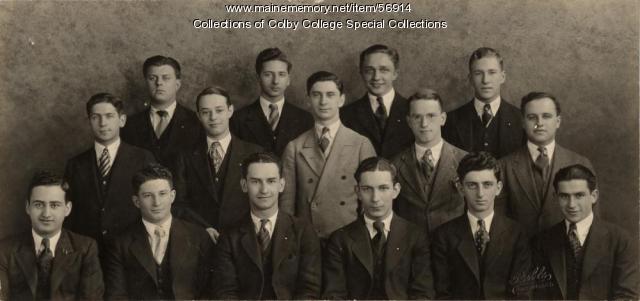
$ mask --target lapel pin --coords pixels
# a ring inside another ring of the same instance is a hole
[[[398,247],[396,247],[396,251],[399,251],[401,249]]]
[[[285,238],[283,239],[288,240],[288,237],[286,236],[283,237]]]

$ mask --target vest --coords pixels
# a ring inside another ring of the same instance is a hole
[[[272,282],[273,278],[273,255],[272,248],[273,244],[270,242],[268,247],[267,252],[262,258],[263,268],[263,286],[262,293],[260,297],[261,300],[273,300],[278,299],[273,288]]]
[[[473,152],[483,151],[490,152],[493,156],[498,157],[499,147],[499,130],[498,125],[500,121],[500,111],[497,113],[486,128],[483,125],[481,119],[477,116],[472,120],[473,142]]]
[[[174,294],[172,288],[172,275],[170,265],[170,247],[171,246],[167,245],[167,249],[162,261],[160,265],[156,263],[157,288],[157,292],[156,299],[174,299]]]

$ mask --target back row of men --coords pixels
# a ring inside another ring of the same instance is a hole
[[[196,98],[196,114],[176,103],[176,93],[180,86],[180,66],[174,59],[158,56],[149,58],[142,67],[151,97],[151,108],[127,119],[121,101],[107,93],[96,94],[87,102],[87,112],[95,140],[94,147],[68,161],[65,178],[69,185],[68,197],[75,205],[65,222],[69,229],[97,240],[106,276],[110,276],[107,256],[117,252],[105,252],[107,244],[128,248],[122,237],[133,228],[148,229],[148,244],[138,251],[149,253],[155,248],[154,231],[140,220],[140,185],[129,185],[135,173],[155,160],[170,167],[176,177],[168,182],[171,191],[175,182],[176,200],[170,208],[175,216],[201,226],[220,250],[226,250],[220,234],[228,238],[273,194],[257,190],[255,203],[248,183],[261,184],[247,175],[242,162],[256,152],[267,150],[282,156],[282,190],[278,206],[282,212],[311,222],[311,237],[318,236],[321,248],[325,253],[325,271],[331,267],[332,234],[355,221],[368,220],[357,216],[362,212],[387,212],[380,206],[366,206],[365,195],[380,195],[374,186],[363,187],[357,167],[376,154],[393,160],[392,184],[379,189],[383,193],[397,190],[393,207],[399,221],[405,219],[417,225],[432,237],[436,288],[456,288],[456,292],[438,293],[437,297],[484,298],[508,298],[506,285],[495,294],[485,286],[484,264],[476,265],[477,294],[460,296],[456,282],[459,277],[437,271],[440,260],[453,261],[436,257],[437,228],[465,216],[486,219],[484,227],[472,220],[469,236],[480,247],[483,237],[500,237],[492,231],[493,197],[489,216],[475,216],[470,204],[464,202],[464,175],[460,176],[461,161],[468,151],[487,151],[502,159],[495,171],[498,215],[513,218],[520,226],[507,222],[508,235],[530,237],[565,220],[576,222],[579,234],[586,238],[593,220],[591,211],[570,202],[569,219],[556,201],[558,187],[551,182],[561,168],[577,164],[593,175],[591,163],[586,159],[555,144],[555,133],[560,124],[560,107],[556,98],[548,93],[532,92],[522,98],[520,111],[500,98],[500,87],[506,78],[501,57],[494,49],[484,48],[476,49],[469,61],[469,77],[475,92],[474,100],[448,114],[444,112],[441,97],[433,90],[423,88],[406,100],[393,90],[399,60],[397,52],[387,46],[373,45],[360,55],[360,69],[368,91],[363,98],[342,108],[345,101],[343,84],[335,74],[322,71],[312,74],[306,82],[311,114],[285,102],[284,94],[289,82],[290,63],[282,52],[276,48],[266,49],[257,56],[256,69],[262,92],[259,100],[236,112],[227,91],[219,87],[207,87]],[[636,295],[636,265],[621,262],[627,272],[624,276],[598,273],[588,274],[613,279],[607,288],[591,292],[590,284],[597,278],[576,279],[584,285],[576,290],[569,289],[566,276],[558,276],[559,288],[553,298],[627,296],[616,287],[633,288],[627,292]],[[370,275],[384,276],[370,279],[377,290],[365,287],[363,293],[330,293],[333,281],[324,281],[328,297],[371,298],[435,297],[431,294],[395,294],[382,266],[368,257],[358,258]],[[292,279],[271,279],[271,271],[259,264],[263,281],[274,285],[261,286],[257,295],[238,295],[245,298],[287,298],[307,296],[279,292],[276,283],[286,282],[298,288],[299,273]],[[147,258],[145,264],[159,298],[179,295],[174,285],[171,295],[164,295],[168,288],[162,281],[162,259],[155,265]],[[610,244],[604,250],[628,254],[628,241],[619,229],[606,224]],[[393,234],[386,237],[393,225],[388,214],[382,218],[369,220],[386,221],[384,235],[377,235],[372,222],[368,224],[371,236],[400,252],[404,247],[394,244]],[[253,232],[256,243],[278,231],[274,220],[262,226],[258,218]],[[417,269],[408,267],[401,277],[433,283],[430,277],[418,275],[418,271],[431,271],[428,262]],[[248,242],[239,239],[228,243],[230,258],[239,260],[233,251]],[[348,272],[339,283],[349,283],[364,278]],[[293,262],[287,269],[297,270],[297,249],[291,257],[278,259]],[[122,272],[123,285],[132,288],[138,279],[130,279]],[[498,268],[504,279],[513,279],[513,270]],[[598,189],[589,185],[588,193],[595,204]],[[487,183],[480,181],[467,189],[482,191]],[[488,206],[489,201],[478,191],[477,204]],[[474,263],[470,253],[462,253],[465,264]],[[133,259],[117,258],[127,268]],[[252,279],[256,277],[235,275],[236,279]],[[448,242],[453,248],[464,241]],[[577,247],[587,247],[583,238]],[[38,247],[43,239],[31,241]],[[338,250],[345,252],[346,245],[339,245]],[[153,207],[150,214],[163,211]],[[220,275],[232,271],[227,266]],[[569,249],[562,245],[555,252]],[[378,159],[377,167],[387,161]],[[411,243],[403,238],[398,244]],[[193,244],[180,241],[181,246]]]

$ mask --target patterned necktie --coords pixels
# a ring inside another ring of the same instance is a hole
[[[373,239],[372,244],[374,248],[378,255],[382,254],[386,241],[386,237],[384,229],[384,222],[380,221],[376,221],[372,224],[377,232]]]
[[[167,127],[169,123],[169,116],[167,111],[162,110],[155,112],[159,115],[160,119],[156,126],[154,130],[157,138],[159,139]]]
[[[574,259],[579,260],[580,258],[582,249],[580,241],[578,237],[577,228],[575,223],[570,223],[570,225],[568,233],[569,242],[574,256]]]
[[[328,146],[329,148],[330,141],[329,136],[330,138],[329,129],[330,128],[324,127],[323,126],[321,136],[319,140],[319,145],[324,155],[326,153]]]
[[[109,174],[111,166],[110,161],[111,163],[111,161],[108,149],[105,147],[99,159],[99,169],[100,175],[102,179],[106,179]]]
[[[433,155],[431,149],[427,149],[421,159],[422,166],[423,168],[423,172],[428,182],[430,181],[431,177],[432,176],[435,169],[435,167]]]
[[[155,241],[153,253],[154,258],[157,264],[161,264],[166,251],[166,250],[167,249],[163,248],[162,240],[166,235],[166,231],[160,227],[156,227],[154,231],[154,239]]]
[[[270,112],[268,121],[271,127],[272,131],[275,131],[277,127],[279,119],[279,115],[278,106],[275,104],[269,104]]]
[[[384,104],[383,99],[383,98],[379,96],[376,98],[378,105],[378,107],[375,112],[375,116],[378,122],[379,127],[381,132],[383,132],[385,128],[386,124],[387,114],[387,110]]]
[[[545,146],[539,146],[538,148],[539,154],[537,158],[536,159],[535,164],[538,170],[539,171],[540,171],[544,178],[545,176],[546,178],[546,171],[548,170],[549,164],[549,160],[547,150]]]
[[[485,104],[483,109],[482,118],[482,122],[485,128],[486,127],[489,125],[489,124],[493,116],[491,109],[491,107],[489,104]]]
[[[215,172],[218,173],[222,163],[223,159],[223,151],[221,145],[219,141],[215,141],[211,143],[208,153],[214,168]]]
[[[264,256],[269,246],[270,240],[269,232],[267,228],[267,224],[269,221],[269,219],[261,219],[260,222],[261,223],[260,228],[258,232],[258,241],[261,248],[261,251]]]
[[[480,219],[479,221],[478,219],[478,229],[475,234],[475,240],[476,248],[479,254],[482,255],[486,249],[486,245],[490,241],[490,237],[489,234],[486,229],[484,220]]]
[[[38,299],[49,299],[50,291],[50,275],[53,259],[53,254],[50,248],[50,242],[49,238],[42,238],[41,249],[37,262],[38,267],[37,296]]]

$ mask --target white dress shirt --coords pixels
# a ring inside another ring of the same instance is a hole
[[[477,232],[479,228],[478,223],[479,218],[478,218],[472,214],[468,211],[467,212],[467,216],[469,220],[471,231],[475,238],[475,233]],[[483,220],[485,224],[485,228],[488,233],[490,233],[490,230],[492,222],[494,215],[494,211],[492,211],[488,216],[483,219]]]
[[[374,226],[374,224],[375,220],[373,220],[364,215],[365,224],[369,232],[370,236],[370,238],[374,238],[377,233],[377,231]],[[384,219],[381,221],[384,223],[384,227],[385,237],[389,238],[388,237],[390,230],[390,225],[393,217],[393,213],[391,213]]]
[[[440,139],[440,142],[430,148],[434,162],[433,162],[435,167],[439,161],[444,143],[443,144],[444,139]],[[428,148],[420,146],[416,142],[415,147],[416,157],[418,162],[421,162],[422,158],[427,150]]]
[[[315,129],[316,137],[318,137],[318,142],[322,135],[322,129],[326,126],[329,130],[328,136],[329,142],[327,149],[325,151],[325,155],[329,153],[331,149],[333,142],[340,127],[341,123],[339,119],[333,123],[329,125],[325,126],[318,123],[315,123]]]
[[[392,88],[389,92],[382,96],[384,105],[385,104],[387,117],[389,116],[390,111],[393,101],[395,97],[395,90]],[[373,112],[375,113],[378,108],[379,104],[377,100],[378,96],[368,93],[368,95],[370,102],[371,107]]]
[[[142,220],[148,234],[148,238],[154,258],[158,258],[161,262],[164,257],[168,245],[169,239],[172,220],[171,214],[168,219],[162,223],[158,225],[149,222],[143,219]],[[160,243],[160,247],[159,251],[160,255],[153,253],[157,242],[156,241],[157,239],[155,233],[155,229],[158,227],[165,231],[165,235],[161,238]]]
[[[578,234],[578,238],[580,242],[581,246],[583,246],[587,237],[594,218],[593,213],[590,213],[587,217],[580,221],[576,223],[576,227]],[[568,234],[570,225],[571,222],[565,219],[565,223],[567,231],[567,235]]]
[[[222,154],[220,154],[222,158],[224,158],[226,154],[230,144],[231,140],[231,134],[227,132],[227,135],[221,139],[217,140],[213,140],[215,139],[209,137],[209,136],[206,137],[207,143],[207,150],[211,147],[212,143],[216,141],[220,143],[222,150]]]
[[[269,105],[274,104],[277,106],[278,112],[278,116],[282,116],[282,112],[285,100],[284,96],[282,99],[275,102],[271,102],[263,97],[261,96],[260,95],[259,101],[263,112],[268,122],[271,110]],[[279,123],[279,118],[278,121]],[[277,127],[277,122],[276,125]]]
[[[529,141],[527,141],[527,147],[529,151],[529,153],[533,161],[534,162],[535,162],[540,154],[540,151],[538,150],[538,146]],[[555,144],[555,140],[552,141],[552,142],[545,146],[547,153],[549,161],[550,164],[552,161],[556,143]]]
[[[159,111],[165,111],[169,114],[167,116],[168,120],[171,120],[174,114],[177,104],[175,100],[173,103],[163,110],[157,109],[153,106],[150,106],[150,118],[152,125],[152,129],[156,129],[161,118],[160,117],[157,113]]]
[[[491,110],[492,114],[492,118],[491,121],[493,121],[493,119],[496,115],[498,110],[501,103],[501,98],[499,95],[495,100],[489,103]],[[474,105],[476,112],[480,119],[482,119],[482,115],[484,111],[484,109],[485,103],[481,101],[476,98],[474,98]]]
[[[107,165],[112,166],[117,154],[121,141],[119,137],[114,142],[107,146],[104,146],[104,145],[94,141],[94,149],[96,153],[96,160],[97,166],[100,166],[100,159],[105,148],[108,150],[109,156],[109,160],[110,160]]]
[[[35,250],[36,257],[38,257],[42,251],[44,251],[42,244],[43,237],[38,234],[32,229],[32,234],[34,242]],[[52,253],[52,256],[55,257],[55,253],[56,247],[61,235],[61,229],[60,231],[49,239],[49,247]]]
[[[270,239],[272,238],[275,225],[277,220],[278,210],[276,210],[276,211],[272,216],[268,217],[268,221],[265,226],[268,232]],[[251,213],[251,218],[254,225],[256,235],[258,233],[259,233],[261,226],[261,220],[264,219],[257,216],[252,212]]]

